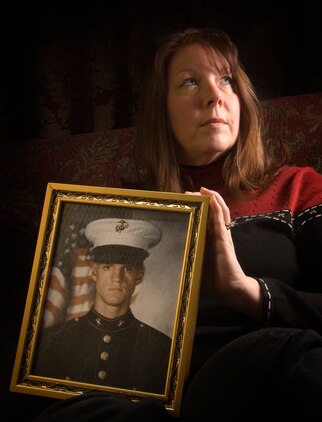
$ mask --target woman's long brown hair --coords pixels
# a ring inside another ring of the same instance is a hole
[[[175,33],[163,42],[156,53],[151,67],[146,77],[138,115],[136,138],[137,142],[136,151],[140,166],[146,169],[149,182],[156,189],[162,191],[182,192],[179,167],[175,153],[175,139],[170,126],[167,107],[168,79],[168,68],[173,55],[182,47],[192,43],[198,43],[204,47],[211,57],[213,51],[220,55],[228,64],[234,81],[234,88],[239,98],[241,111],[239,134],[236,144],[227,155],[223,170],[223,176],[227,189],[234,195],[241,197],[248,191],[258,188],[264,188],[287,158],[278,159],[272,156],[263,144],[261,133],[262,129],[262,118],[260,104],[250,80],[239,62],[237,49],[235,45],[224,31],[209,28],[203,29],[188,28],[184,31]]]

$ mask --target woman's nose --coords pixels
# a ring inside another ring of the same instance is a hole
[[[211,107],[216,106],[221,107],[222,105],[222,94],[216,83],[213,81],[209,81],[206,88],[205,97],[205,104],[207,107]]]

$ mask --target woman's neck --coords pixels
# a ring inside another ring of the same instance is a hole
[[[222,171],[224,163],[224,159],[220,159],[213,162],[207,165],[203,166],[194,166],[180,165],[180,170],[183,187],[184,191],[190,191],[195,192],[199,191],[202,186],[215,190],[222,190],[223,186],[223,180]]]

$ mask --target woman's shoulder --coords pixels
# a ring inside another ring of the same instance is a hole
[[[271,182],[265,189],[254,191],[250,194],[248,200],[241,202],[236,202],[228,203],[231,210],[232,216],[234,218],[251,214],[263,214],[272,213],[283,210],[289,211],[294,217],[298,215],[302,212],[316,206],[322,206],[322,175],[311,167],[285,166],[280,168]]]
[[[312,167],[288,166],[284,166],[279,171],[273,183],[276,189],[288,196],[289,198],[290,207],[295,214],[295,215],[304,210],[313,206],[322,204],[322,174],[313,168]]]
[[[281,167],[278,173],[279,178],[280,177],[291,178],[297,177],[296,178],[310,177],[308,178],[315,178],[318,180],[322,180],[322,174],[320,173],[312,167],[306,166],[297,166],[293,165],[295,166],[285,166]]]

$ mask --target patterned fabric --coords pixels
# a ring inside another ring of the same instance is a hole
[[[286,143],[289,147],[291,152],[293,164],[303,166],[310,165],[322,174],[322,93],[315,93],[267,100],[262,102],[265,123],[264,132],[264,139],[273,147],[277,147],[279,143]]]
[[[38,231],[42,207],[48,182],[79,184],[100,186],[121,187],[123,177],[130,179],[135,176],[136,171],[133,167],[132,158],[133,146],[131,141],[134,135],[133,127],[111,131],[97,132],[78,135],[71,135],[60,138],[47,140],[43,139],[29,140],[17,143],[8,143],[3,145],[3,153],[0,159],[1,170],[0,183],[6,194],[1,198],[0,210],[32,230]]]

